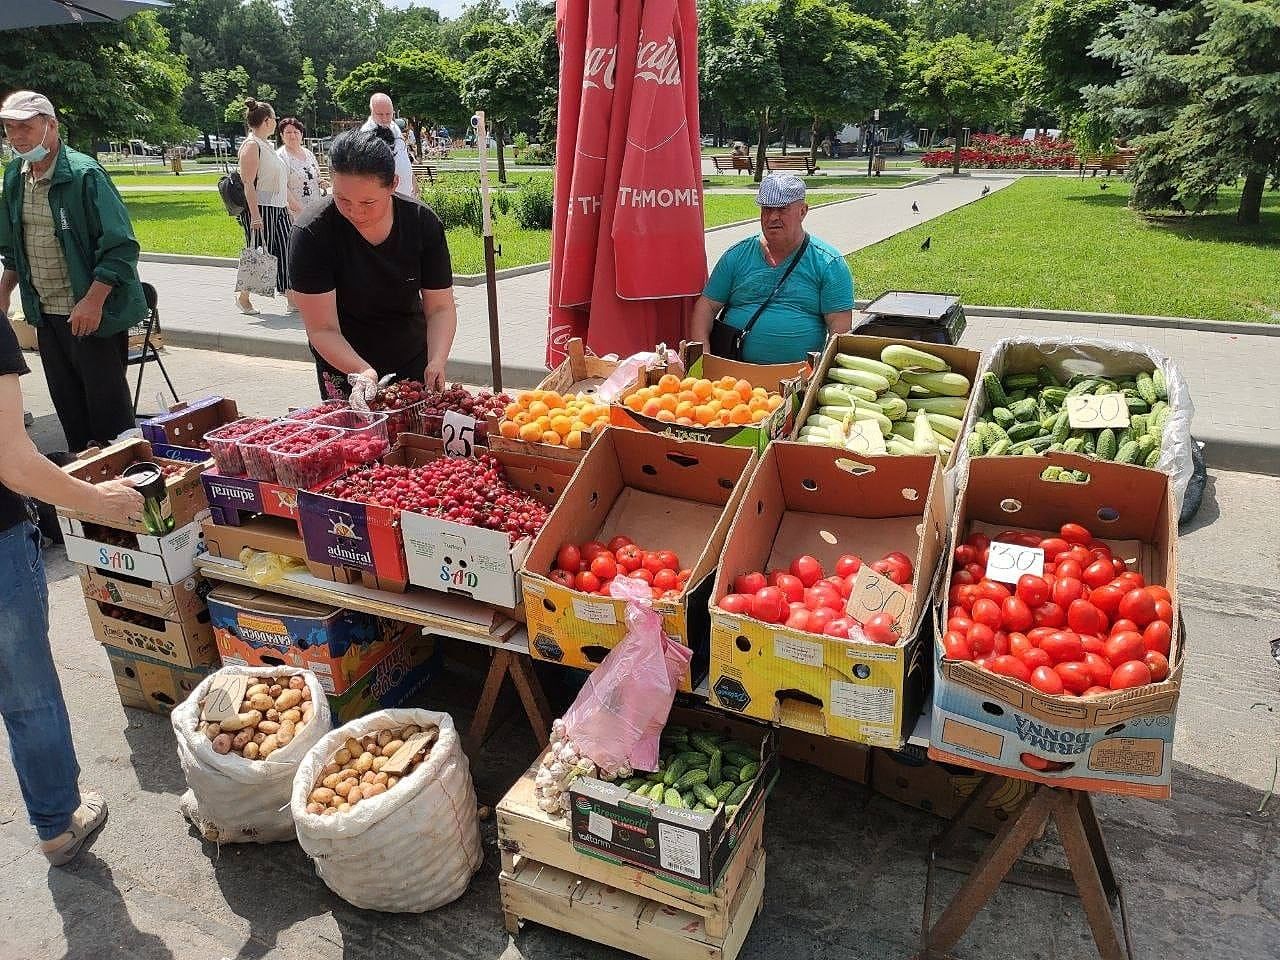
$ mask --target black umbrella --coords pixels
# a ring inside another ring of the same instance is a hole
[[[4,0],[0,5],[0,30],[15,29],[49,25],[82,23],[86,24],[116,22],[136,13],[148,10],[157,10],[171,6],[159,0]]]

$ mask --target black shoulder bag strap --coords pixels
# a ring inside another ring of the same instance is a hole
[[[719,317],[713,322],[712,341],[712,354],[740,361],[746,337],[780,290],[805,253],[810,241],[810,236],[806,233],[802,242],[773,289],[744,326],[739,331]]]

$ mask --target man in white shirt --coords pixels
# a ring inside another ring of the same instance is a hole
[[[370,117],[362,127],[362,131],[370,131],[379,126],[391,130],[395,139],[393,151],[398,182],[395,189],[398,194],[410,199],[417,199],[417,187],[403,134],[395,120],[393,103],[390,97],[383,93],[376,93],[370,98]]]

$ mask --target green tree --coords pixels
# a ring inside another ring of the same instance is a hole
[[[391,89],[390,71],[388,61],[383,58],[358,65],[332,88],[334,101],[347,116],[359,117],[367,115],[369,98],[377,92],[389,93]]]
[[[1037,0],[1030,9],[1027,29],[1019,53],[1027,100],[1030,104],[1055,116],[1066,126],[1086,109],[1081,91],[1086,86],[1110,84],[1119,78],[1119,73],[1114,64],[1090,54],[1092,43],[1126,6],[1128,0]]]
[[[287,17],[291,36],[297,49],[312,57],[314,61],[334,65],[338,75],[344,75],[360,64],[374,59],[383,46],[380,20],[385,10],[382,0],[289,0]]]
[[[300,76],[298,82],[298,97],[295,107],[298,115],[304,116],[309,112],[311,116],[311,128],[314,129],[316,122],[316,111],[318,100],[319,79],[315,72],[314,63],[311,57],[307,56],[302,59]]]
[[[930,42],[963,33],[977,39],[989,40],[999,48],[1011,51],[1016,49],[1024,30],[1024,22],[1019,12],[1024,0],[915,0],[912,23],[917,38]]]
[[[931,43],[914,41],[903,56],[904,79],[902,94],[904,104],[914,115],[945,124],[954,140],[952,173],[959,174],[962,129],[965,123],[978,125],[995,120],[1007,114],[1014,93],[1015,71],[1012,59],[1002,54],[988,40],[976,41],[963,33]]]
[[[336,96],[336,90],[339,84],[339,77],[337,69],[333,63],[329,63],[326,67],[324,81],[324,89],[326,93],[325,101],[335,110],[340,110],[341,108]]]
[[[525,34],[515,30],[506,31],[486,28],[487,43],[462,64],[461,100],[468,109],[482,109],[496,145],[499,182],[507,182],[504,151],[505,136],[522,122],[529,123],[536,120],[543,107],[549,86],[542,37]],[[479,142],[478,149],[485,149],[486,145]]]
[[[452,124],[463,112],[460,98],[461,64],[439,53],[413,50],[388,58],[388,72],[392,96],[400,113],[410,118],[420,144],[422,125],[446,122]]]
[[[178,108],[189,77],[183,57],[170,49],[170,35],[153,13],[142,13],[115,24],[79,28],[51,27],[5,32],[5,49],[0,61],[0,88],[10,90],[35,86],[50,98],[64,123],[63,135],[72,145],[93,152],[100,141],[138,137],[157,142],[189,138],[194,130],[182,121]]]

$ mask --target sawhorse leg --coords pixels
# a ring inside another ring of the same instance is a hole
[[[464,738],[464,745],[467,752],[474,755],[482,745],[492,718],[492,714],[506,677],[510,675],[524,708],[536,740],[541,745],[550,741],[551,712],[540,684],[533,672],[530,658],[505,649],[497,649],[494,653],[472,721]]]

